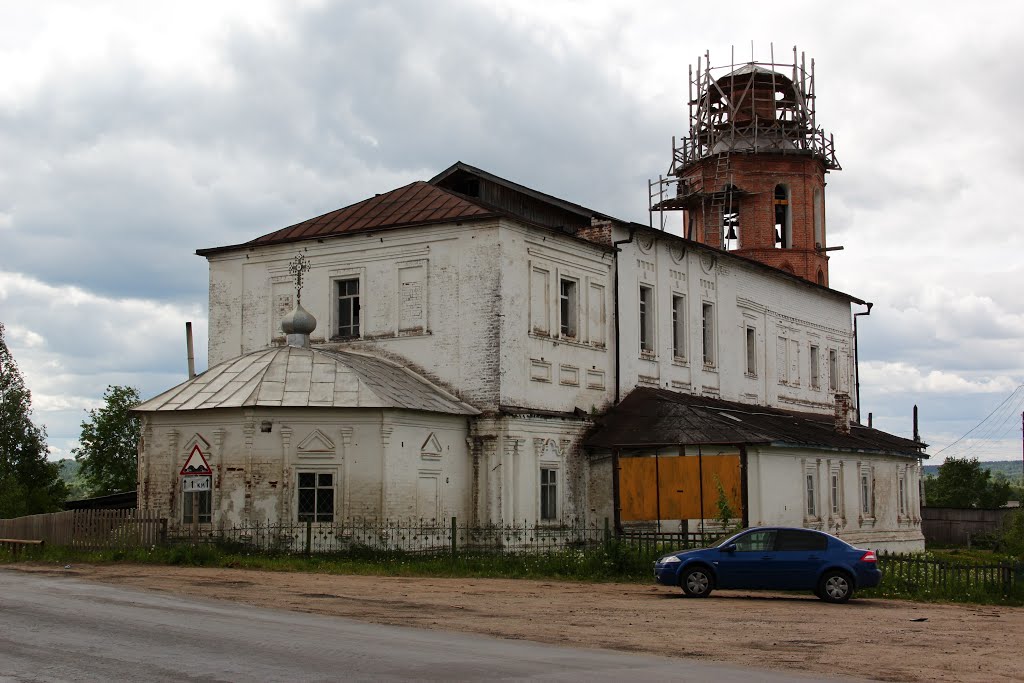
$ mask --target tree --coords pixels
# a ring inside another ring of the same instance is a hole
[[[88,411],[89,419],[81,423],[80,446],[72,451],[81,466],[79,474],[87,485],[90,495],[97,496],[136,489],[137,480],[137,449],[140,433],[139,419],[130,412],[132,408],[140,403],[140,396],[136,387],[109,385],[103,396],[104,406]]]
[[[993,481],[990,471],[982,468],[977,458],[956,458],[950,457],[939,468],[938,476],[928,476],[925,484],[926,504],[936,507],[983,508],[997,508],[1006,504],[1011,492],[1009,483],[1005,481]]]
[[[0,517],[7,518],[59,510],[66,496],[66,489],[59,477],[58,465],[47,460],[48,449],[44,429],[35,425],[31,419],[31,395],[4,340],[4,326],[0,322]]]

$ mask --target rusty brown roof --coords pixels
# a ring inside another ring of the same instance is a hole
[[[599,448],[635,448],[674,445],[729,444],[761,445],[882,453],[927,458],[924,452],[925,444],[853,423],[849,435],[835,431],[834,415],[790,411],[685,394],[658,388],[640,387],[635,389],[616,406],[609,410],[585,441],[585,446]]]
[[[492,208],[472,202],[457,194],[422,181],[417,181],[391,191],[269,233],[241,245],[197,250],[198,254],[203,255],[241,246],[256,246],[290,242],[373,230],[496,217],[500,214]]]

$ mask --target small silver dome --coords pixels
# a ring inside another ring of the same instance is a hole
[[[309,347],[309,335],[316,329],[317,323],[315,317],[302,307],[300,303],[295,308],[282,318],[281,325],[282,330],[287,336],[287,343],[291,346]]]

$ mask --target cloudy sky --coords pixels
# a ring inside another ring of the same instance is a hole
[[[47,426],[54,458],[68,456],[87,408],[95,407],[107,384],[132,384],[149,397],[180,381],[185,374],[184,321],[196,324],[199,369],[205,368],[207,268],[194,249],[235,243],[436,173],[457,160],[622,218],[646,222],[647,180],[667,170],[672,136],[686,134],[687,67],[708,50],[715,65],[736,61],[791,54],[795,44],[817,63],[818,122],[834,135],[843,171],[828,176],[827,207],[830,244],[846,247],[831,259],[831,285],[876,304],[869,318],[860,318],[862,403],[882,429],[909,436],[913,403],[920,405],[922,436],[936,453],[996,411],[974,434],[1006,442],[964,440],[946,452],[992,459],[1020,458],[1020,412],[1024,407],[1024,335],[1024,240],[1014,198],[1024,185],[1024,88],[1020,88],[1024,5],[1014,2],[789,2],[766,11],[764,3],[599,2],[434,0],[430,2],[120,1],[0,0],[0,323],[33,395],[36,420]]]

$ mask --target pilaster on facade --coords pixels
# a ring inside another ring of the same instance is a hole
[[[389,493],[389,468],[388,463],[390,456],[390,441],[394,428],[382,422],[380,431],[381,445],[381,467],[380,471],[381,475],[380,494],[380,514],[383,519],[387,518],[390,510],[388,497]]]
[[[341,453],[342,489],[343,493],[342,504],[342,510],[345,519],[349,519],[351,515],[350,469],[350,459],[349,455],[353,434],[353,427],[341,427],[338,431],[340,437],[339,442],[341,445]]]

